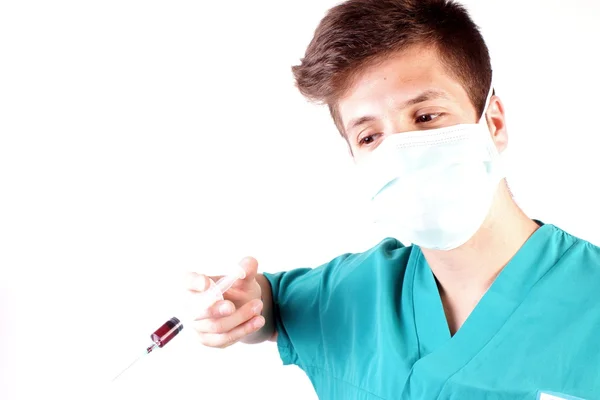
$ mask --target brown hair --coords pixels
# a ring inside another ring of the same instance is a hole
[[[353,77],[364,68],[392,53],[414,45],[429,45],[435,48],[449,73],[462,84],[478,113],[482,113],[491,83],[492,71],[488,49],[479,30],[464,7],[451,0],[348,0],[329,10],[318,26],[300,64],[292,68],[298,89],[309,100],[328,105],[335,123],[341,134],[345,136],[336,105],[337,101],[350,84]]]

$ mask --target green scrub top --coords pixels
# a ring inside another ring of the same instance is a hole
[[[272,286],[279,352],[284,364],[295,364],[308,375],[320,399],[574,399],[600,399],[600,249],[551,225],[542,225],[504,268],[458,332],[451,337],[434,276],[419,248],[404,246],[395,239],[387,239],[364,253],[343,255],[315,269],[300,269],[265,275]]]

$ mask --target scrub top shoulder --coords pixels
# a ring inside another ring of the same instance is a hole
[[[265,275],[272,285],[279,351],[284,364],[295,364],[306,372],[320,399],[541,399],[548,393],[563,398],[600,399],[600,249],[551,225],[542,225],[530,238],[505,267],[458,332],[452,337],[449,332],[435,279],[419,247],[406,247],[396,240],[388,238],[364,253],[343,255],[317,268],[300,269]]]

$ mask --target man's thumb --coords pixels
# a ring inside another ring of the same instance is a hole
[[[258,268],[258,264],[257,260],[252,257],[245,257],[245,258],[241,260],[239,265],[241,266],[244,271],[246,275],[244,279],[242,280],[247,281],[251,281],[255,279],[257,272]]]

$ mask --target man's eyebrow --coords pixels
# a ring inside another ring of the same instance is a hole
[[[449,99],[446,93],[442,91],[436,90],[426,90],[417,96],[413,98],[408,100],[400,105],[399,109],[403,109],[417,104],[435,99]],[[372,116],[363,116],[358,118],[351,120],[348,124],[346,128],[346,132],[366,123],[376,120],[376,117]]]
[[[427,90],[415,97],[403,103],[399,108],[401,109],[418,104],[423,102],[428,101],[435,99],[448,99],[448,95],[445,92],[437,90]]]
[[[346,128],[346,132],[350,131],[350,130],[355,128],[366,123],[376,120],[376,117],[372,116],[364,116],[357,118],[350,121]]]

